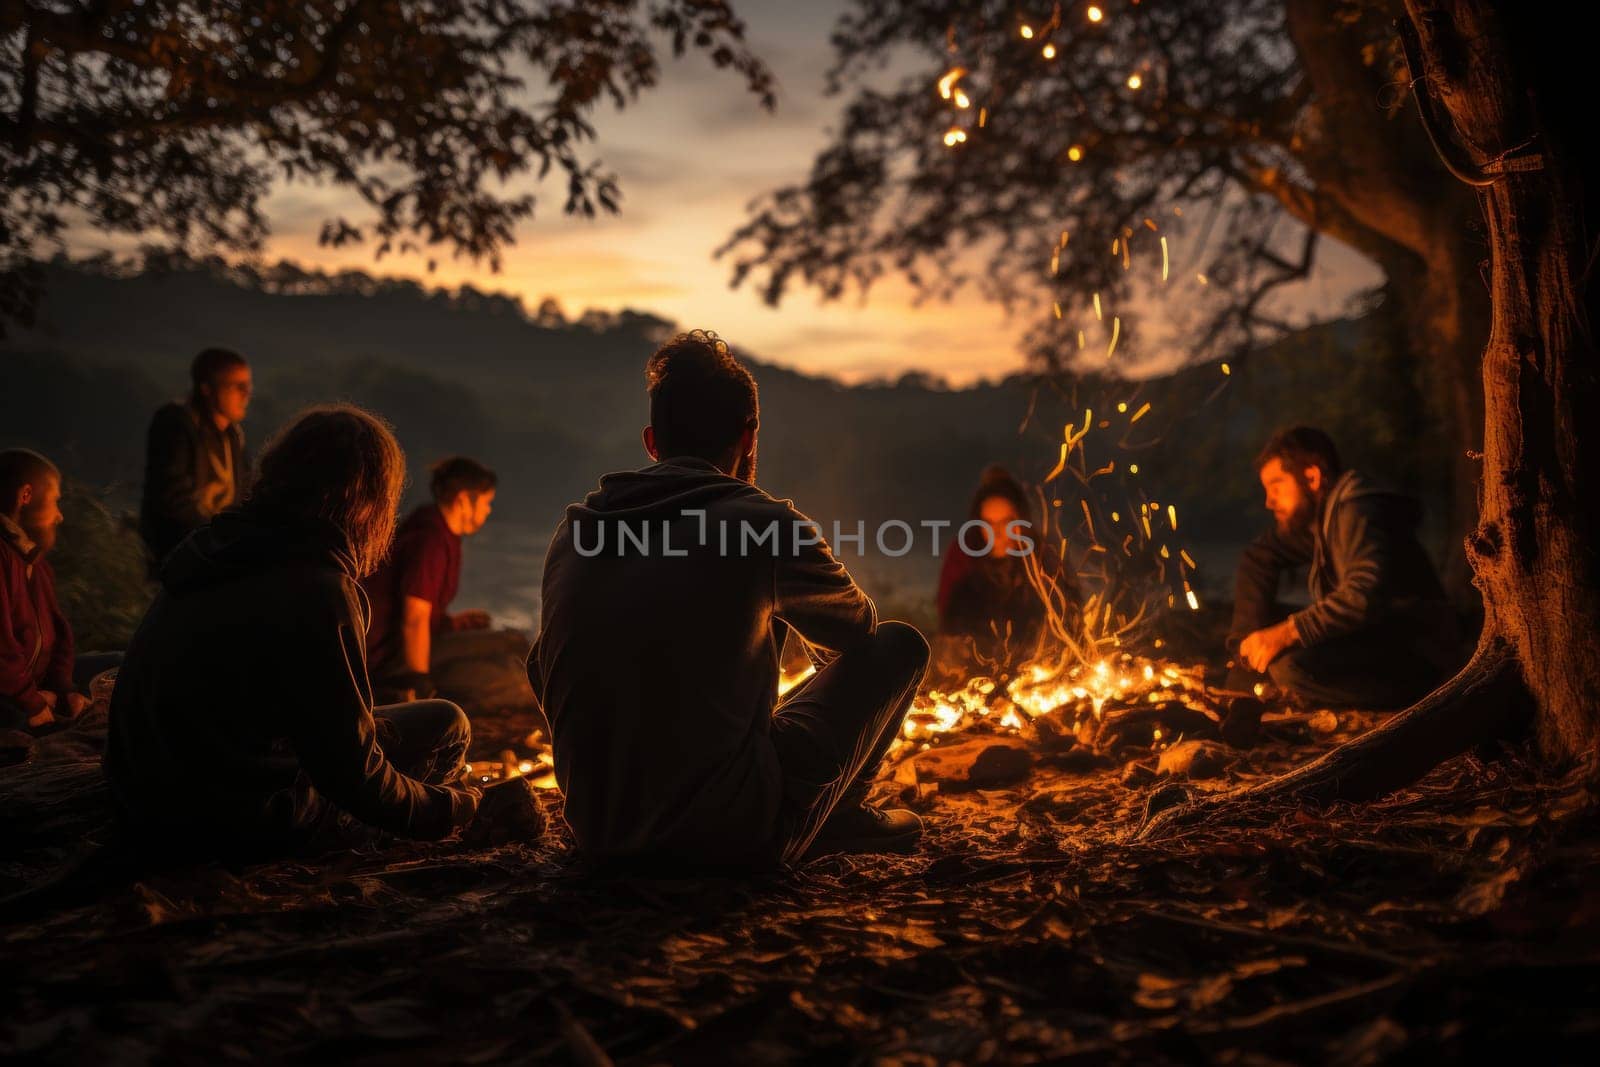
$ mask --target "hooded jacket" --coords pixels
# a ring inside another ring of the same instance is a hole
[[[264,521],[247,510],[227,510],[179,544],[161,568],[161,590],[132,640],[118,676],[110,707],[106,775],[120,807],[136,826],[159,832],[209,828],[269,838],[297,833],[313,815],[294,786],[303,772],[318,793],[360,821],[398,835],[433,840],[452,830],[452,790],[410,779],[388,763],[377,740],[364,653],[366,610],[344,533],[328,522],[288,527]]]
[[[1309,577],[1312,604],[1290,616],[1302,644],[1311,646],[1405,617],[1419,627],[1415,635],[1425,659],[1452,660],[1458,639],[1453,618],[1436,573],[1415,535],[1421,509],[1413,499],[1372,485],[1354,470],[1343,472],[1326,494],[1314,522]]]
[[[55,692],[60,708],[71,690],[74,655],[73,634],[57,603],[53,570],[39,548],[18,525],[0,515],[0,727],[25,728],[26,721],[46,709],[44,692]]]
[[[606,475],[582,503],[569,506],[548,550],[543,573],[541,630],[528,659],[528,677],[551,725],[556,776],[565,796],[567,820],[584,852],[606,860],[653,858],[717,864],[771,863],[781,850],[779,816],[783,780],[769,733],[777,692],[779,653],[788,627],[798,632],[819,664],[874,635],[877,611],[803,513],[702,459],[678,456],[635,471]]]

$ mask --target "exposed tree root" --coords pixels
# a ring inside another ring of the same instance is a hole
[[[1135,838],[1148,841],[1198,823],[1237,816],[1286,799],[1315,807],[1335,802],[1367,802],[1414,783],[1439,764],[1503,733],[1528,712],[1528,703],[1511,649],[1504,641],[1486,633],[1468,664],[1447,683],[1380,726],[1301,767],[1253,787],[1203,799],[1168,794],[1170,808],[1155,798]]]

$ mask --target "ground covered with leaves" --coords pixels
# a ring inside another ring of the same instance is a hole
[[[1405,793],[1363,808],[1259,810],[1248,822],[1193,827],[1163,842],[1132,839],[1149,797],[1178,779],[1203,789],[1234,788],[1296,765],[1378,721],[1370,714],[1336,716],[1272,715],[1253,748],[1205,747],[1184,761],[1127,742],[1104,749],[982,725],[931,744],[885,774],[879,790],[918,809],[930,824],[924,847],[912,857],[830,857],[768,880],[609,878],[586,869],[560,827],[556,795],[541,794],[555,828],[541,843],[477,850],[451,842],[231,869],[216,866],[118,878],[94,874],[94,843],[104,831],[96,764],[104,717],[38,743],[27,762],[0,769],[0,831],[9,843],[0,871],[9,899],[0,923],[0,1056],[59,1062],[333,1059],[349,1062],[951,1062],[1082,1061],[1367,1062],[1449,1057],[1586,1060],[1600,1029],[1600,856],[1584,767],[1560,777],[1538,774],[1514,752],[1457,759]],[[526,736],[527,718],[516,713],[480,717],[481,759]]]

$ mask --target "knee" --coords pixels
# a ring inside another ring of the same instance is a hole
[[[469,718],[460,706],[451,701],[442,699],[431,699],[418,702],[441,739],[448,742],[458,742],[464,746],[470,744],[471,734],[471,727]]]
[[[930,646],[923,634],[914,626],[900,621],[892,620],[878,624],[875,641],[880,654],[897,667],[919,673],[926,669],[930,656]]]

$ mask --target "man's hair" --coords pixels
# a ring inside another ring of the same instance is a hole
[[[239,352],[226,348],[215,347],[205,349],[196,356],[191,365],[190,372],[193,395],[198,397],[201,386],[213,384],[222,373],[233,368],[248,366],[248,361]]]
[[[436,462],[430,467],[432,496],[436,503],[442,505],[449,504],[463,491],[475,496],[496,489],[497,476],[490,468],[470,458],[462,456],[450,456]]]
[[[647,388],[651,404],[651,418],[658,454],[663,458],[675,455],[688,455],[710,460],[720,459],[736,444],[745,428],[760,417],[757,384],[748,370],[731,354],[726,343],[711,331],[695,330],[672,337],[651,356],[646,367]]]
[[[37,487],[47,477],[61,478],[59,469],[43,455],[26,448],[0,449],[0,510],[8,512],[16,506],[18,497],[24,485]]]
[[[334,404],[308,408],[274,436],[261,454],[257,478],[248,496],[249,508],[270,521],[294,523],[319,518],[335,524],[347,537],[359,578],[372,574],[387,552],[395,529],[396,513],[406,474],[404,454],[390,427],[379,417],[351,404]]]
[[[1256,458],[1255,468],[1258,472],[1271,460],[1278,459],[1289,473],[1298,480],[1302,480],[1305,467],[1316,466],[1321,468],[1325,482],[1338,476],[1343,470],[1334,442],[1323,430],[1307,426],[1294,426],[1277,430]]]

